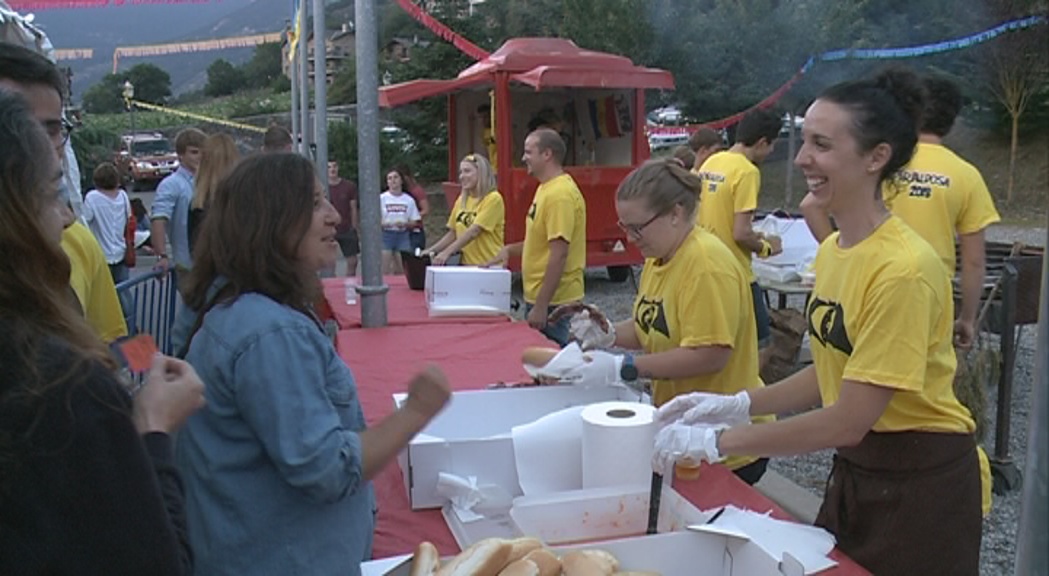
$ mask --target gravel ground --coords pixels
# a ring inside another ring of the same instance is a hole
[[[1016,540],[1020,517],[1022,490],[1018,488],[1003,495],[995,495],[991,514],[985,519],[981,552],[981,574],[985,576],[1012,575]],[[1014,375],[1011,409],[1010,454],[1022,471],[1026,459],[1027,419],[1033,376],[1036,339],[1034,327],[1029,325],[1023,330],[1019,344]],[[586,277],[586,300],[604,310],[613,319],[623,319],[630,315],[635,289],[630,282],[612,283],[603,270],[588,270]],[[826,478],[829,472],[831,450],[801,456],[773,459],[771,467],[782,475],[817,495],[822,496]],[[997,225],[988,230],[987,237],[989,241],[1008,242],[1019,241],[1029,245],[1046,246],[1046,229]],[[997,386],[988,390],[988,433],[984,444],[988,453],[993,455],[994,441],[994,425],[997,406]],[[515,298],[520,299],[520,282],[515,282]],[[789,304],[800,307],[802,300],[796,299]]]

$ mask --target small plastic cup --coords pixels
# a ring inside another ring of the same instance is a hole
[[[345,298],[345,303],[348,305],[353,305],[357,304],[357,283],[355,278],[347,278],[344,280]]]
[[[696,480],[700,475],[700,464],[689,460],[684,460],[675,464],[675,475],[677,479],[684,480]]]

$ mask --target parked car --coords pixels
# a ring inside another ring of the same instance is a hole
[[[123,135],[115,161],[124,178],[125,184],[130,191],[148,188],[154,188],[159,181],[179,168],[178,158],[171,142],[160,133],[135,133]]]

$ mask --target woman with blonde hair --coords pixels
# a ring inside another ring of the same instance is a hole
[[[460,164],[459,178],[462,189],[460,196],[454,204],[447,223],[448,232],[425,252],[431,254],[434,265],[445,265],[457,251],[462,253],[461,265],[481,265],[495,258],[504,245],[505,211],[503,199],[497,189],[494,172],[490,164],[483,156],[476,154],[467,154]]]
[[[232,137],[224,133],[218,133],[210,136],[205,140],[200,165],[194,179],[194,194],[191,204],[188,222],[189,240],[191,252],[195,246],[200,224],[218,186],[221,181],[229,174],[240,159],[240,154],[235,142]]]

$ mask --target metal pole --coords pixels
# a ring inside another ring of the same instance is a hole
[[[299,44],[296,50],[296,55],[288,64],[288,72],[291,82],[291,109],[290,113],[291,119],[291,128],[293,143],[293,150],[299,150],[300,133],[299,114],[298,70],[297,65],[298,52],[301,50],[301,39],[299,39]],[[293,18],[297,17],[293,10]]]
[[[788,213],[793,212],[792,199],[794,172],[793,163],[796,151],[795,116],[792,110],[788,112],[788,124],[789,128],[788,137],[788,152],[786,162],[786,187],[784,199],[785,209]]]
[[[313,0],[314,58],[314,141],[316,145],[315,168],[326,195],[330,194],[327,173],[328,152],[327,145],[327,108],[326,95],[327,73],[327,54],[325,20],[324,0]]]
[[[358,144],[358,168],[362,283],[358,288],[361,298],[363,328],[387,325],[387,308],[386,293],[388,288],[384,283],[382,275],[380,212],[380,174],[378,104],[378,22],[375,11],[375,0],[355,0],[356,30],[357,116]]]
[[[1049,385],[1049,258],[1043,253],[1040,305],[1034,376],[1032,383],[1032,402],[1029,414],[1027,455],[1021,512],[1014,576],[1049,575],[1049,516],[1045,513],[1049,505],[1049,469],[1046,458],[1049,453],[1049,415],[1047,389]],[[1046,248],[1049,248],[1049,218],[1047,218]]]
[[[299,123],[301,134],[299,142],[299,151],[305,156],[309,157],[309,144],[310,140],[309,117],[308,61],[309,55],[308,45],[309,36],[306,24],[306,15],[309,5],[309,0],[300,0],[300,6],[298,26],[300,35],[299,41],[298,56],[300,119]]]

